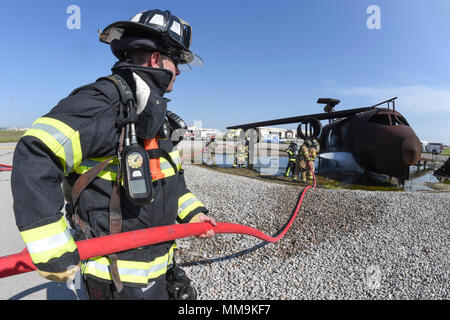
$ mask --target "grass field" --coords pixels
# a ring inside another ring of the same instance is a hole
[[[444,148],[443,152],[440,154],[443,155],[450,156],[450,147],[446,147],[448,148]]]
[[[0,143],[11,142],[16,142],[22,137],[25,132],[25,130],[0,130]]]

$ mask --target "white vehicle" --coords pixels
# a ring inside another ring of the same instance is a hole
[[[268,134],[264,136],[263,137],[263,142],[270,143],[286,143],[286,140],[281,138],[277,135],[272,134]]]
[[[438,154],[443,152],[444,147],[442,143],[428,143],[426,146],[426,150],[427,152],[431,152],[433,154]]]
[[[422,148],[422,152],[427,152],[426,148],[428,144],[428,142],[423,140],[420,140],[420,141]]]

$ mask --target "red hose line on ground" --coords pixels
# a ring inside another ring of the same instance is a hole
[[[10,171],[12,170],[12,166],[10,165],[0,164],[0,172],[3,171]]]
[[[182,238],[201,235],[212,229],[216,234],[229,233],[249,235],[271,243],[279,241],[284,236],[291,226],[299,211],[304,197],[308,190],[315,187],[316,183],[314,173],[314,186],[307,186],[302,192],[296,208],[288,223],[279,235],[275,237],[270,236],[256,229],[244,225],[229,223],[219,223],[214,227],[208,222],[198,223],[180,224],[157,227],[128,232],[80,241],[76,242],[81,260],[102,256],[135,248]],[[0,257],[0,278],[11,276],[32,271],[36,269],[26,248],[22,252],[6,256]]]
[[[200,151],[192,153],[190,155],[186,155],[183,157],[192,157],[194,155],[202,153],[210,148],[208,147],[203,148],[201,151]],[[223,145],[223,146],[227,146],[233,148],[235,148],[235,146],[233,146],[225,144],[218,144],[218,146]]]

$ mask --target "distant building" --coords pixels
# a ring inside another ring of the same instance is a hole
[[[224,135],[224,133],[217,129],[199,128],[195,126],[189,126],[187,131],[185,135],[185,138],[193,140],[207,140],[212,136],[213,136],[218,139],[222,139]]]
[[[280,128],[262,127],[257,127],[256,130],[259,135],[260,138],[266,136],[271,135],[275,135],[282,139],[294,139],[298,136],[295,130],[284,129]]]
[[[296,130],[292,130],[279,128],[267,127],[256,127],[255,130],[258,137],[258,141],[269,141],[274,142],[281,141],[285,142],[288,140],[297,139],[297,134]],[[230,129],[227,133],[227,139],[231,140],[235,137],[244,135],[246,133],[241,129]]]

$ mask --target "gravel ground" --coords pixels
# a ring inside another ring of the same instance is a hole
[[[313,189],[308,191],[298,217],[286,235],[278,243],[270,244],[249,236],[226,234],[217,235],[210,240],[188,239],[177,240],[179,247],[177,258],[193,281],[199,293],[199,299],[438,299],[450,299],[449,235],[450,225],[450,193],[406,192],[379,192],[344,190]],[[293,212],[302,188],[275,184],[248,178],[218,173],[200,167],[185,165],[186,180],[189,188],[207,207],[218,222],[232,222],[250,226],[272,235],[281,229]]]

